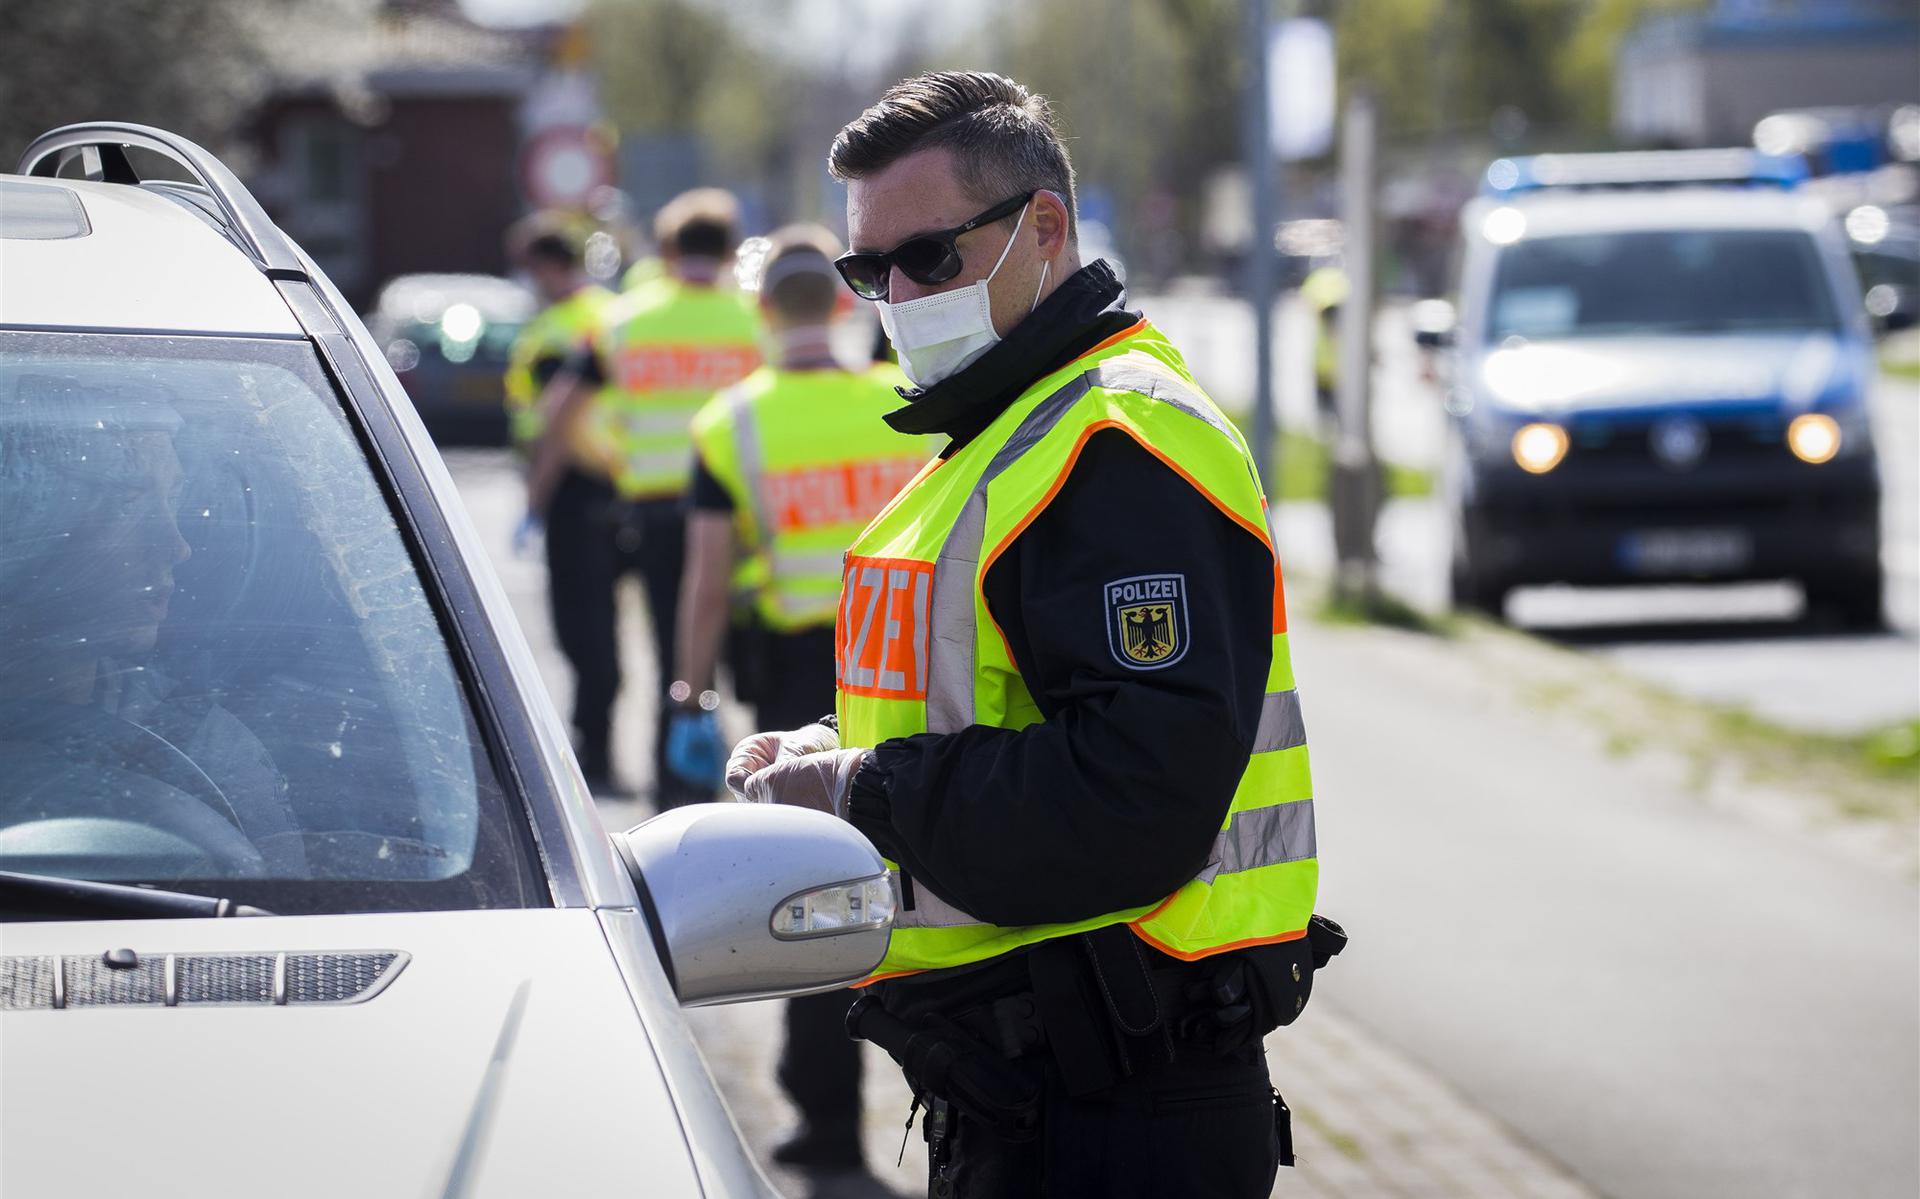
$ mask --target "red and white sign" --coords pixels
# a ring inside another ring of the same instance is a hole
[[[523,186],[532,205],[537,208],[583,208],[594,189],[612,184],[614,176],[612,160],[603,139],[592,130],[579,126],[556,126],[541,131],[529,140],[522,151]]]

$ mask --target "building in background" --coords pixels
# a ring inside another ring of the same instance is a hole
[[[1920,20],[1914,5],[1897,0],[1721,0],[1702,11],[1664,14],[1647,20],[1622,42],[1614,71],[1614,133],[1625,144],[1702,146],[1748,144],[1757,122],[1778,110],[1816,107],[1893,105],[1920,100]]]
[[[505,273],[502,232],[522,211],[523,112],[540,79],[556,29],[500,30],[475,25],[452,0],[364,0],[364,12],[296,8],[277,27],[268,51],[274,82],[246,131],[259,161],[252,183],[279,223],[314,256],[351,302],[364,309],[387,278],[422,272]]]

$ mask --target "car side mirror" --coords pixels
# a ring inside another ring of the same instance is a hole
[[[674,992],[683,1005],[696,1006],[790,996],[847,985],[871,973],[885,955],[895,906],[885,862],[867,839],[843,820],[815,811],[774,805],[715,803],[680,806],[613,837],[643,898]]]

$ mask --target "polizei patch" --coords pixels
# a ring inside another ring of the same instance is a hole
[[[1187,650],[1189,635],[1184,576],[1180,574],[1153,574],[1115,580],[1105,585],[1108,639],[1113,657],[1122,665],[1134,670],[1154,670],[1178,663]]]

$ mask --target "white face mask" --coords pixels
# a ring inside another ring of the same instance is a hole
[[[1022,210],[1009,240],[988,276],[967,287],[899,303],[877,302],[881,324],[898,354],[901,369],[919,387],[928,388],[967,367],[1001,339],[993,328],[989,284],[1005,261],[1019,233],[1029,203]],[[1033,299],[1036,306],[1050,264],[1043,264],[1042,278]]]

